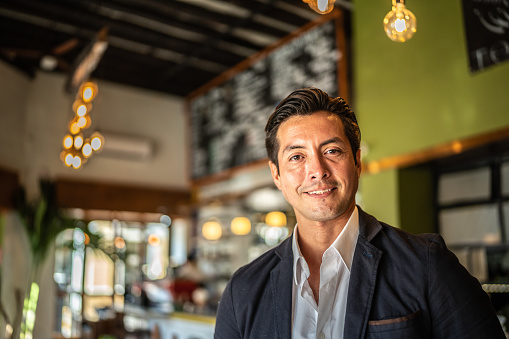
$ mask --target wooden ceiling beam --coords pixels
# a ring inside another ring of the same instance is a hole
[[[127,211],[172,214],[183,214],[191,205],[191,196],[190,191],[186,190],[168,189],[160,189],[99,182],[78,181],[69,179],[57,179],[55,182],[57,205],[62,208],[78,208],[87,210],[94,209],[116,211]]]
[[[30,0],[5,0],[5,3],[13,9],[22,11],[29,12],[33,15],[43,16],[57,22],[76,27],[76,29],[83,29],[96,31],[105,26],[109,26],[109,36],[115,37],[156,48],[169,49],[185,55],[191,54],[202,46],[202,43],[195,42],[171,36],[129,23],[111,19],[107,17],[90,12],[84,7],[87,2],[78,2],[66,1],[65,4],[70,3],[73,7],[56,6],[52,6],[55,0],[38,3]],[[245,59],[243,57],[214,47],[209,54],[202,56],[208,60],[225,65],[235,64]]]

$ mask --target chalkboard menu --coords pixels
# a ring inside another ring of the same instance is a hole
[[[509,1],[495,0],[463,0],[463,10],[469,58],[469,63],[471,72],[475,72],[481,70],[509,59]]]
[[[295,89],[312,86],[317,87],[334,96],[338,96],[338,62],[343,56],[337,45],[336,20],[330,20],[304,32],[271,52],[218,85],[194,97],[189,100],[191,137],[191,165],[192,179],[199,179],[223,172],[239,166],[255,162],[266,158],[264,128],[268,118],[278,103]]]

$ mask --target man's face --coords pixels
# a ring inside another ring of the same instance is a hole
[[[360,151],[355,155],[357,162],[355,161],[349,141],[345,134],[343,124],[340,118],[328,112],[321,111],[308,116],[293,116],[281,124],[278,130],[277,135],[280,147],[278,153],[279,173],[274,163],[270,162],[272,176],[275,184],[283,193],[286,199],[294,208],[299,225],[304,223],[316,221],[324,222],[348,218],[355,205],[355,195],[361,170],[360,161]]]

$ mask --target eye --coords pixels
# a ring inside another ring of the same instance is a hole
[[[325,151],[325,154],[336,155],[338,155],[342,153],[343,152],[339,149],[329,149]]]
[[[290,161],[298,161],[302,159],[303,158],[302,155],[294,155],[290,157],[289,160]]]

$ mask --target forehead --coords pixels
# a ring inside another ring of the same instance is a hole
[[[342,121],[337,115],[330,112],[320,111],[309,115],[302,115],[292,116],[281,124],[277,132],[278,141],[284,143],[289,142],[293,139],[298,138],[306,139],[323,137],[328,138],[332,134],[345,140],[346,138]]]

